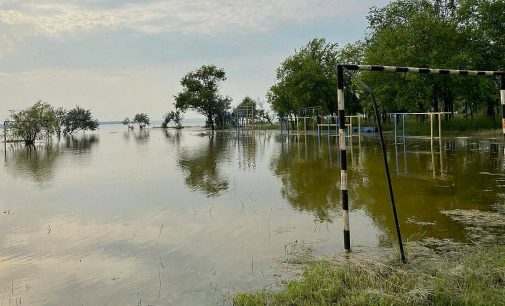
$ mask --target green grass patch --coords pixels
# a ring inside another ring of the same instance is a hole
[[[245,305],[249,306],[258,305],[505,305],[505,247],[482,248],[472,253],[454,258],[423,259],[403,266],[396,264],[384,264],[376,262],[367,262],[339,263],[324,261],[319,261],[308,265],[300,279],[291,281],[281,291],[262,291],[254,293],[245,293],[236,295],[234,299],[234,305]]]

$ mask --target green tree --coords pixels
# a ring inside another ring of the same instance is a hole
[[[332,113],[336,112],[337,85],[335,68],[338,61],[338,45],[335,43],[327,43],[325,39],[313,39],[306,46],[299,50],[282,62],[280,66],[277,70],[277,81],[271,88],[267,96],[273,110],[283,116],[293,114],[302,108],[320,106],[325,112]]]
[[[50,105],[41,101],[39,101],[27,109],[16,113],[12,115],[13,122],[11,128],[14,136],[22,139],[26,145],[33,145],[38,138],[42,135],[44,135],[48,137],[54,134],[57,124],[56,123],[56,116],[53,107]]]
[[[195,110],[203,115],[207,118],[207,124],[213,131],[216,125],[222,129],[225,124],[225,119],[231,103],[231,98],[219,95],[219,83],[226,80],[226,75],[224,70],[212,65],[204,65],[198,69],[185,75],[181,81],[183,89],[179,94],[175,96],[176,104],[176,108],[183,112],[189,109]]]
[[[139,125],[140,130],[141,129],[150,124],[150,120],[149,116],[145,113],[139,113],[134,116],[133,122]]]
[[[97,129],[99,124],[97,119],[93,119],[90,109],[89,111],[78,106],[68,111],[65,117],[64,122],[64,135],[70,135],[79,130],[84,131],[89,130],[93,131]]]
[[[131,122],[129,118],[130,117],[126,117],[122,122],[123,125],[129,125]]]
[[[453,1],[409,0],[396,0],[381,8],[372,8],[368,16],[370,30],[364,57],[364,63],[407,66],[472,69],[496,69],[500,67],[499,62],[503,62],[503,54],[494,53],[496,42],[504,39],[504,27],[496,26],[487,27],[485,20],[494,20],[488,24],[499,24],[499,20],[505,20],[501,14],[491,14],[485,7],[493,7],[494,11],[504,7],[503,1],[479,0]],[[469,77],[451,77],[435,75],[390,74],[362,73],[361,77],[373,87],[384,112],[401,111],[444,111],[451,112],[458,111],[472,114],[486,105],[488,115],[493,116],[496,112],[497,103],[496,86],[492,79]]]

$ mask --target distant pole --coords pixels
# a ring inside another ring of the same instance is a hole
[[[405,114],[402,114],[402,136],[403,140],[401,141],[405,142]]]
[[[349,132],[351,140],[351,145],[352,145],[353,129],[353,117],[350,117]]]
[[[339,137],[340,160],[341,176],[340,180],[341,194],[341,200],[343,212],[344,230],[344,247],[347,252],[351,252],[350,239],[350,232],[349,211],[347,179],[348,179],[347,172],[347,154],[346,150],[345,127],[345,112],[344,89],[344,83],[343,66],[339,65],[337,67],[337,82],[338,116],[339,129],[338,132]]]
[[[359,115],[358,118],[358,137],[360,137],[361,131],[361,115]]]
[[[501,86],[500,91],[502,110],[502,128],[504,136],[505,138],[505,74],[502,74],[501,77]]]
[[[394,119],[394,142],[396,146],[397,140],[397,114],[395,114],[393,115]]]
[[[433,113],[430,113],[430,139],[433,139]]]

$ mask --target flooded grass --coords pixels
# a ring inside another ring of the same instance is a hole
[[[262,291],[254,293],[243,293],[235,296],[233,305],[424,305],[505,305],[505,257],[504,232],[495,230],[504,228],[505,218],[502,213],[455,209],[442,211],[441,213],[460,223],[464,224],[473,243],[456,242],[451,239],[426,238],[416,242],[407,243],[409,263],[405,265],[400,264],[397,259],[393,259],[395,249],[384,250],[388,255],[381,254],[371,255],[367,252],[358,252],[334,258],[308,261],[302,275],[297,279],[289,281],[284,287],[277,291]]]
[[[505,246],[498,247],[477,248],[463,256],[441,256],[417,257],[407,265],[360,259],[359,261],[338,262],[325,260],[314,262],[308,265],[300,279],[291,281],[279,292],[264,291],[250,294],[238,294],[234,300],[234,305],[505,305]]]

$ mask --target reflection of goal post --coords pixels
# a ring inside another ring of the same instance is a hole
[[[348,200],[347,171],[346,145],[345,136],[345,112],[344,89],[345,85],[344,74],[344,70],[355,71],[390,72],[427,74],[448,75],[475,76],[491,76],[500,77],[501,80],[500,91],[502,110],[502,128],[505,136],[505,71],[484,71],[462,70],[404,67],[369,65],[338,64],[337,67],[337,94],[339,125],[339,141],[340,155],[341,177],[340,181],[341,191],[341,200],[343,212],[344,226],[344,247],[346,251],[350,251],[349,207]]]

